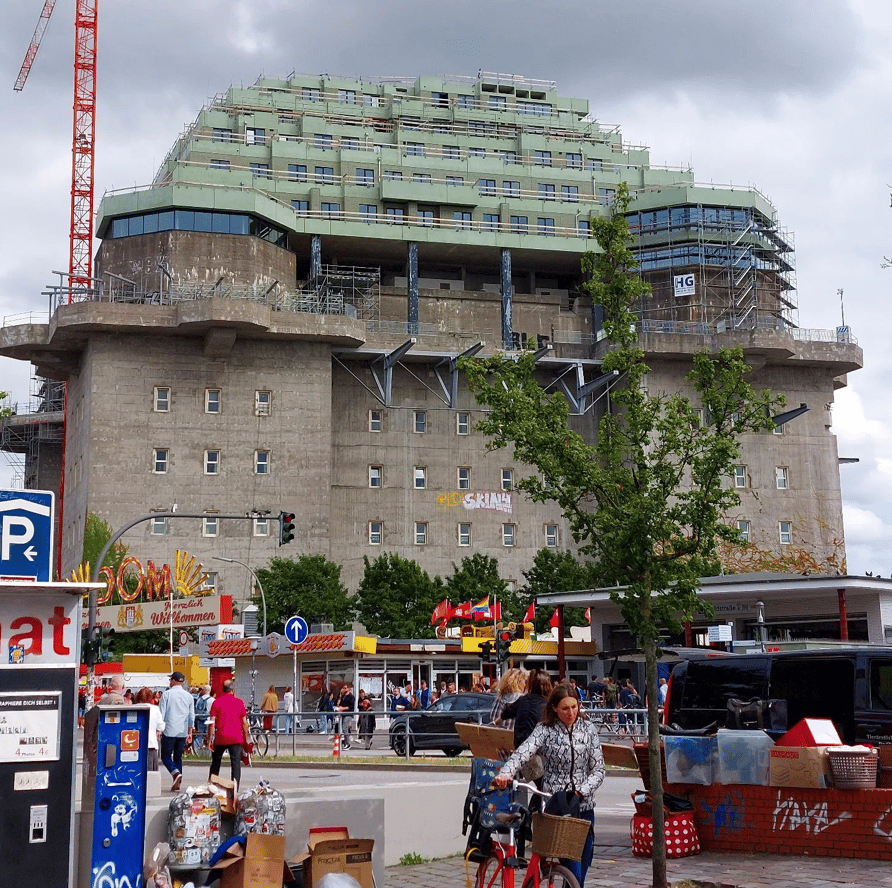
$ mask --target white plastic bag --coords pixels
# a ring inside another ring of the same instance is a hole
[[[361,888],[360,883],[351,876],[345,873],[326,873],[319,881],[317,888]]]

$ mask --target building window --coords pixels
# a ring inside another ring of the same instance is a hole
[[[459,523],[457,526],[457,530],[458,546],[471,546],[471,523]]]
[[[519,181],[508,180],[504,180],[502,184],[502,192],[503,196],[516,197],[520,197],[520,185]]]
[[[215,142],[231,142],[233,134],[231,130],[223,128],[214,127],[212,139]]]
[[[256,390],[255,395],[254,412],[256,416],[269,416],[271,411],[271,391],[265,390]]]
[[[246,145],[262,145],[266,143],[265,128],[247,127],[245,141]]]
[[[567,168],[582,169],[583,165],[583,157],[581,153],[566,152],[565,157]]]
[[[414,468],[414,489],[426,489],[426,467],[416,466]]]
[[[501,151],[499,155],[501,160],[506,164],[516,164],[518,161],[518,156],[516,151],[512,150],[504,150],[506,151]]]
[[[341,148],[344,150],[359,150],[360,146],[360,142],[359,138],[347,136],[342,136],[340,140]]]
[[[153,410],[156,412],[169,412],[170,408],[170,403],[171,389],[168,387],[155,387],[153,394]]]
[[[577,221],[577,231],[579,236],[586,237],[590,235],[590,221],[581,219]]]
[[[482,230],[498,230],[500,221],[499,214],[487,213],[482,213]]]
[[[258,537],[267,537],[269,534],[269,518],[255,518],[253,521],[253,536]]]
[[[382,488],[383,468],[379,465],[370,465],[368,468],[368,486],[371,488]]]
[[[368,419],[368,430],[371,432],[381,432],[383,428],[383,412],[380,410],[375,409],[369,410]]]
[[[378,212],[378,206],[375,204],[359,204],[359,211],[360,217],[369,222],[373,222],[376,220]]]
[[[579,190],[578,186],[572,185],[561,185],[561,198],[563,202],[578,202],[579,198]]]
[[[555,222],[554,218],[539,217],[537,220],[537,234],[545,236],[555,236]]]
[[[306,181],[307,177],[307,166],[304,164],[288,164],[288,177],[290,181]]]
[[[558,544],[558,525],[554,524],[545,525],[545,543],[547,548],[557,548]]]
[[[431,91],[431,102],[434,106],[447,107],[449,102],[447,93],[436,91]]]
[[[356,93],[354,90],[342,89],[338,89],[338,102],[342,104],[347,104],[352,105],[356,104]]]
[[[456,97],[456,103],[457,107],[467,109],[475,107],[474,97],[466,94],[458,94]]]
[[[443,146],[442,151],[442,157],[450,159],[460,159],[460,150],[458,146],[453,146]]]
[[[251,171],[252,177],[269,179],[270,177],[269,165],[266,163],[251,162],[249,166]]]
[[[746,466],[738,465],[733,467],[734,487],[737,488],[747,488],[747,477]]]
[[[405,209],[400,207],[385,207],[385,213],[388,224],[393,224],[400,225],[404,224],[405,218]]]
[[[471,470],[470,467],[458,467],[457,472],[457,490],[470,490],[470,474]]]
[[[389,170],[384,172],[384,180],[402,180],[403,176],[401,171]]]
[[[538,196],[540,200],[547,200],[551,201],[555,200],[556,194],[555,184],[541,183],[538,186]]]
[[[292,208],[298,216],[307,216],[309,211],[309,201],[307,200],[295,199],[291,201]]]
[[[534,150],[534,164],[541,166],[552,166],[552,152],[545,150]]]
[[[205,578],[200,590],[212,593],[216,592],[218,574],[215,572],[207,571],[205,574]]]
[[[153,517],[151,521],[151,535],[163,535],[167,533],[167,529],[168,523],[166,518],[162,517]]]
[[[254,473],[257,475],[265,475],[269,474],[270,462],[270,452],[267,450],[256,450],[254,454]]]
[[[322,150],[330,150],[333,146],[333,136],[330,134],[316,134],[315,139],[315,148]]]
[[[737,520],[736,527],[740,535],[741,541],[744,543],[750,543],[750,522],[747,520]]]
[[[472,216],[471,212],[465,211],[454,211],[453,218],[456,223],[455,227],[458,229],[471,229],[471,220]]]
[[[466,412],[459,412],[456,416],[456,433],[459,435],[468,435],[470,432],[470,413]]]
[[[168,472],[169,460],[169,449],[165,448],[155,448],[153,451],[153,473],[160,474],[164,474]]]
[[[413,183],[422,184],[431,184],[431,174],[413,173],[412,179]]]
[[[459,176],[445,176],[445,182],[447,186],[459,186],[464,185],[464,181],[463,177]]]
[[[205,412],[209,414],[216,414],[221,412],[221,389],[209,389],[211,388],[205,390]]]
[[[526,233],[528,230],[528,216],[510,216],[510,230],[515,233]]]
[[[792,522],[786,521],[781,521],[779,524],[779,537],[781,545],[789,545],[792,541]]]
[[[490,109],[495,110],[505,110],[507,106],[507,100],[506,96],[500,95],[488,95],[488,104]]]
[[[485,157],[486,153],[485,149],[481,147],[470,147],[468,153],[469,157]]]
[[[206,450],[204,453],[204,473],[207,475],[215,475],[219,473],[221,456],[221,452],[218,450]]]
[[[427,432],[426,423],[426,411],[414,411],[414,432],[420,434]]]
[[[324,185],[329,184],[334,184],[334,167],[316,166],[314,171],[315,183]]]
[[[776,488],[780,490],[788,489],[788,471],[787,467],[776,467],[775,472],[776,484]]]
[[[301,92],[301,97],[304,101],[317,102],[321,100],[319,88],[307,87],[302,87]]]
[[[492,179],[481,179],[478,181],[479,191],[480,195],[495,195],[496,191],[496,180]]]
[[[219,522],[217,516],[207,516],[202,519],[203,521],[202,535],[205,537],[216,537],[218,533]]]
[[[427,522],[415,522],[414,527],[414,537],[415,545],[423,545],[427,544],[428,526]]]
[[[773,427],[772,433],[776,435],[784,435],[785,431],[785,424],[778,424]]]
[[[377,521],[370,521],[368,527],[368,540],[370,545],[381,545],[383,540],[383,522]]]
[[[597,195],[598,202],[603,205],[608,206],[612,204],[615,198],[615,189],[609,188],[603,188],[599,187]]]
[[[504,491],[510,491],[514,489],[514,469],[502,469],[501,474],[501,489]]]
[[[370,187],[374,185],[374,170],[370,168],[356,168],[356,184],[365,187]]]
[[[419,209],[418,214],[418,220],[420,225],[427,227],[433,227],[434,223],[434,211],[426,209]]]
[[[515,545],[516,533],[516,525],[509,523],[507,524],[502,524],[502,545],[508,547],[512,547]]]
[[[209,165],[211,169],[224,170],[231,170],[230,161],[226,159],[211,159]]]
[[[415,142],[407,142],[405,148],[406,148],[405,152],[407,156],[424,156],[424,144]]]
[[[340,215],[340,204],[335,202],[321,202],[321,209],[323,217],[334,218],[338,218]]]

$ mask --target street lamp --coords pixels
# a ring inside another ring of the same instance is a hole
[[[246,563],[237,559],[223,557],[221,556],[212,556],[213,559],[224,562],[238,564],[244,567],[253,577],[261,595],[263,610],[263,636],[265,637],[267,633],[267,613],[265,595],[262,585],[255,571]]]

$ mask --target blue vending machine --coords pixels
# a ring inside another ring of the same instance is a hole
[[[96,771],[93,806],[90,888],[105,888],[112,885],[137,886],[142,884],[145,837],[149,707],[144,705],[128,706],[99,706],[96,752]]]

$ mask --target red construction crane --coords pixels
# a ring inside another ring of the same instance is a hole
[[[69,269],[68,302],[91,299],[93,288],[92,263],[92,241],[94,174],[98,0],[76,0],[74,64],[74,84]],[[18,92],[24,86],[53,10],[56,0],[45,0],[35,31],[14,87]],[[65,465],[65,434],[63,434],[62,461],[60,477],[56,563],[56,571],[61,576],[61,566]],[[65,389],[65,416],[67,416],[67,383]]]

